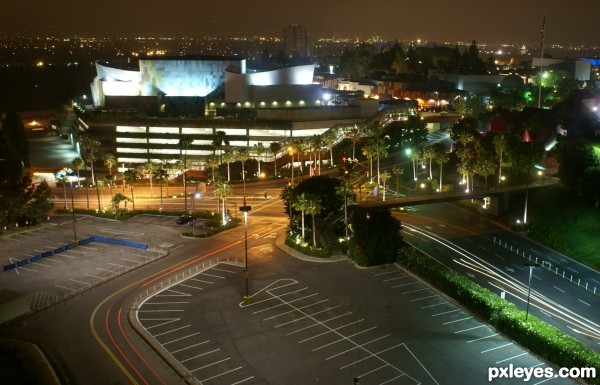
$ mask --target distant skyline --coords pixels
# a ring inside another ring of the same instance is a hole
[[[75,2],[71,0],[8,1],[2,7],[4,16],[0,28],[0,32],[25,32],[112,36],[162,36],[241,35],[252,36],[257,35],[282,36],[284,26],[292,24],[305,25],[311,37],[351,37],[362,40],[381,35],[384,40],[406,39],[443,42],[472,41],[496,43],[505,42],[529,44],[541,41],[540,28],[546,11],[545,34],[546,44],[569,44],[591,46],[600,46],[597,17],[600,12],[600,3],[596,0],[543,0],[522,1],[509,0],[492,2],[477,0],[409,2],[402,1],[374,2],[352,0],[323,2],[315,0],[305,0],[300,4],[272,0],[207,2],[194,0],[177,0],[170,2],[151,0],[108,0],[91,2]]]

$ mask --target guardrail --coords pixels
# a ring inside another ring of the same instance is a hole
[[[514,252],[519,256],[531,262],[538,264],[542,268],[544,268],[558,276],[586,290],[591,292],[595,295],[600,295],[600,292],[594,284],[593,289],[589,282],[582,282],[581,278],[575,276],[571,273],[567,273],[566,270],[562,269],[551,262],[538,257],[532,258],[530,253],[527,257],[525,251],[519,249],[508,244],[508,241],[503,241],[495,236],[494,237],[494,242]]]

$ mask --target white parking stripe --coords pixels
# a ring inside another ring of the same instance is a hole
[[[200,354],[189,358],[184,360],[179,361],[182,362],[180,363],[186,362],[199,357],[205,356],[205,355],[213,353],[222,350],[219,348]],[[194,369],[197,370],[199,369]],[[191,373],[191,370],[190,371]]]
[[[475,342],[481,340],[497,336],[499,334],[497,333],[493,334],[488,336],[482,337],[472,340],[467,341],[467,343]]]
[[[323,321],[322,321],[319,323],[312,324],[308,326],[294,331],[286,334],[287,335],[291,335],[296,333],[313,327],[318,326],[332,320],[336,319],[352,314],[352,312],[349,312],[342,314]],[[311,316],[306,316],[309,317]]]
[[[509,343],[492,348],[485,350],[481,352],[482,354],[491,351],[503,348],[504,347],[505,347],[513,345],[513,343],[511,342]]]
[[[326,299],[300,307],[291,309],[291,310],[263,319],[263,321],[265,321],[279,317],[288,314],[295,312],[301,309],[304,309],[327,301],[330,299]],[[310,313],[309,316],[311,316]],[[294,301],[289,301],[292,302]]]
[[[390,334],[386,334],[386,335],[378,337],[363,344],[355,346],[342,352],[335,354],[324,359],[328,360],[344,354],[369,344],[388,337],[392,335]]]
[[[305,319],[309,317],[310,316],[306,315],[305,316],[280,324],[276,325],[275,328],[276,328]],[[337,305],[337,306],[330,307],[314,313],[311,313],[311,316],[322,313],[327,311],[332,310],[339,307],[341,305]]]
[[[242,368],[241,366],[236,368],[223,372],[220,373],[211,377],[200,380],[199,380],[201,384],[213,379],[230,373],[237,370],[241,369]]]
[[[457,320],[449,321],[442,324],[444,325],[450,324],[454,323],[459,322],[466,320],[472,319],[474,317],[465,317],[467,318],[462,318]]]
[[[192,334],[167,342],[163,343],[162,345],[164,346],[171,343],[180,341],[185,339],[190,338],[199,334],[201,333],[199,332],[197,332]]]
[[[484,324],[477,326],[465,329],[459,330],[460,331],[456,331],[453,333],[457,334],[468,331],[476,329],[483,327],[487,326],[486,325],[482,325]]]
[[[309,295],[292,300],[288,302],[281,302],[278,304],[264,309],[258,310],[252,313],[252,314],[256,314],[273,309],[279,307],[287,305],[289,303],[295,302],[303,299],[308,298],[313,296],[318,295],[318,293],[314,293]]]
[[[525,352],[520,354],[519,354],[515,356],[504,359],[496,362],[496,364],[499,364],[503,362],[511,360],[515,358],[521,357],[521,356],[529,354],[527,353],[529,352]]]
[[[332,332],[337,331],[344,328],[348,326],[350,326],[363,321],[365,319],[361,319],[356,321],[340,326],[336,328],[329,329],[324,332],[321,333],[307,338],[300,341],[297,342],[299,343],[303,343],[305,342]]]
[[[187,347],[176,350],[169,352],[172,354],[179,353],[179,352],[187,350],[207,343],[211,341],[209,340],[208,340],[188,346]]]
[[[321,349],[332,345],[337,343],[341,341],[344,341],[361,334],[365,333],[374,329],[378,328],[378,326],[374,326],[372,327],[364,330],[348,336],[343,336],[342,334],[342,338],[318,347],[313,349],[312,350],[312,351],[316,351]],[[336,329],[332,329],[333,332]]]

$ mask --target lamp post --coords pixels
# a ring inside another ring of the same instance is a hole
[[[528,288],[527,302],[526,311],[526,315],[525,319],[527,322],[529,309],[530,300],[531,286],[532,272],[533,268],[540,266],[537,264],[531,264],[527,263],[529,264],[525,264],[525,266],[529,267],[529,271]]]
[[[72,215],[72,223],[74,238],[74,246],[78,246],[77,234],[76,227],[76,222],[74,210],[74,198],[73,193],[72,176],[69,177],[71,194]]]
[[[244,247],[245,251],[244,260],[244,267],[245,289],[245,294],[243,298],[244,303],[249,303],[251,298],[249,294],[249,282],[248,259],[248,236],[247,232],[248,224],[248,214],[251,210],[251,206],[246,205],[246,191],[245,176],[244,163],[242,160],[243,193],[243,206],[239,207],[240,212],[243,212],[244,220]]]

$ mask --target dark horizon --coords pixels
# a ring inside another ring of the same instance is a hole
[[[600,42],[593,30],[600,7],[600,3],[584,0],[577,4],[557,0],[518,2],[513,0],[486,4],[473,0],[466,0],[454,5],[440,0],[430,0],[426,6],[407,5],[400,2],[371,7],[356,0],[349,0],[340,5],[309,0],[298,6],[278,1],[266,0],[250,3],[234,0],[223,3],[208,3],[182,1],[176,6],[166,8],[163,3],[155,0],[118,2],[109,0],[99,3],[76,3],[66,0],[48,2],[34,1],[40,3],[14,2],[3,5],[6,17],[0,27],[0,32],[9,33],[30,31],[41,35],[48,34],[103,36],[199,36],[206,35],[271,36],[280,37],[286,25],[297,24],[305,26],[310,35],[322,37],[354,38],[358,40],[366,40],[378,35],[384,40],[417,40],[443,42],[454,41],[512,42],[520,44],[535,44],[541,42],[541,28],[544,23],[545,44],[566,44],[590,47],[600,46]]]

